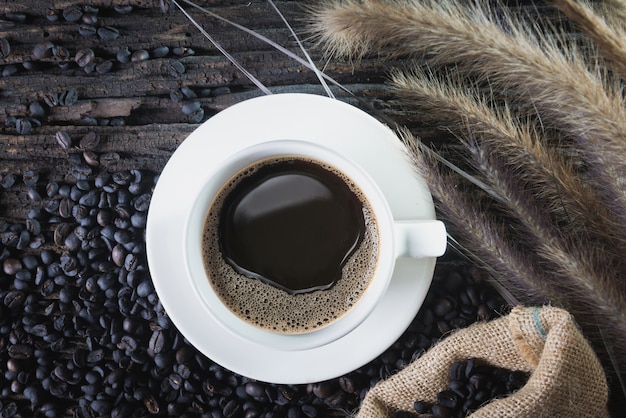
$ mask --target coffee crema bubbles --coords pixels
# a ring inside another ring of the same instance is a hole
[[[214,291],[229,310],[249,324],[272,332],[294,334],[309,332],[330,324],[347,313],[364,293],[375,271],[378,255],[378,229],[372,208],[361,190],[341,171],[326,163],[300,156],[279,156],[259,161],[241,170],[219,191],[209,207],[203,228],[202,251],[205,270]]]

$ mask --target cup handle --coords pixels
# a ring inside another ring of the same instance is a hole
[[[419,220],[415,221],[394,221],[395,235],[396,257],[405,257],[418,258],[437,257],[443,255],[446,249],[447,241],[447,235],[445,226],[442,221],[434,220]]]

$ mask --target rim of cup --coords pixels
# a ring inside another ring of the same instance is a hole
[[[276,139],[249,146],[233,154],[218,167],[213,167],[205,173],[206,178],[186,218],[184,248],[186,269],[194,290],[202,301],[205,309],[225,330],[252,343],[282,350],[303,350],[322,346],[338,339],[350,332],[365,320],[383,296],[392,277],[396,260],[393,235],[394,220],[384,195],[376,183],[366,171],[355,162],[325,146],[305,140],[285,139]],[[215,196],[236,173],[258,161],[278,156],[289,156],[309,158],[329,164],[344,174],[356,184],[357,188],[361,190],[373,209],[379,235],[378,244],[378,256],[373,276],[365,291],[354,306],[347,310],[343,315],[324,327],[307,332],[294,334],[283,334],[262,329],[246,322],[225,306],[214,291],[207,275],[202,257],[201,243],[203,227],[207,212]]]

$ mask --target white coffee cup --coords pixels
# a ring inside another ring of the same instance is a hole
[[[184,252],[186,256],[186,268],[199,298],[218,323],[228,331],[252,343],[275,348],[279,350],[303,350],[327,344],[347,334],[364,321],[382,298],[392,277],[397,259],[401,257],[428,258],[442,255],[446,248],[446,231],[443,223],[436,220],[394,220],[391,210],[384,194],[368,172],[349,158],[326,146],[304,140],[274,139],[251,145],[236,152],[218,166],[204,184],[193,205],[185,227]],[[277,156],[298,156],[323,162],[332,166],[350,178],[365,195],[372,209],[377,222],[379,254],[374,272],[366,291],[347,313],[323,328],[300,334],[281,334],[258,328],[240,318],[228,309],[216,294],[208,279],[203,260],[201,246],[203,227],[207,211],[214,197],[235,174],[258,161]]]

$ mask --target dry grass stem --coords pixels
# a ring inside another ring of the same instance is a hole
[[[528,123],[522,123],[513,116],[508,108],[494,109],[486,104],[477,94],[471,94],[471,89],[461,87],[459,80],[446,77],[444,82],[420,69],[415,69],[409,72],[395,71],[392,75],[393,89],[399,96],[403,104],[417,108],[444,121],[449,130],[455,127],[463,127],[455,133],[462,142],[466,131],[471,132],[471,138],[480,137],[480,142],[489,146],[489,152],[506,158],[509,169],[517,171],[516,176],[525,183],[525,187],[532,189],[537,199],[547,203],[546,211],[567,234],[576,237],[582,236],[607,259],[621,259],[621,255],[626,247],[626,237],[621,232],[617,222],[600,202],[594,192],[578,175],[572,166],[558,151],[551,148]],[[467,147],[475,141],[463,141]]]
[[[581,28],[592,40],[596,42],[601,54],[605,56],[612,66],[616,73],[622,77],[626,77],[626,28],[612,23],[607,19],[611,17],[609,12],[602,17],[588,2],[576,0],[549,0],[553,4]]]
[[[626,334],[626,304],[624,287],[620,279],[621,274],[611,270],[611,265],[604,256],[603,252],[574,236],[565,236],[545,214],[548,209],[525,189],[525,184],[519,179],[524,175],[507,166],[507,162],[493,153],[491,148],[483,142],[480,144],[470,139],[465,141],[478,172],[479,177],[490,186],[490,195],[495,197],[505,208],[505,213],[522,226],[517,234],[520,244],[526,243],[527,247],[532,249],[543,259],[541,263],[546,273],[551,273],[558,278],[558,283],[569,283],[568,295],[577,294],[579,298],[589,298],[593,300],[592,305],[606,312],[606,317],[616,319]],[[570,305],[567,300],[562,301],[559,302]]]
[[[521,98],[528,109],[536,109],[540,117],[584,149],[591,163],[598,172],[592,177],[599,180],[592,185],[602,193],[604,202],[622,221],[626,221],[626,197],[621,193],[626,164],[626,112],[621,91],[617,88],[609,88],[601,70],[592,70],[579,51],[560,36],[541,36],[533,29],[523,25],[511,15],[495,18],[485,6],[464,3],[452,0],[391,2],[348,0],[328,3],[316,11],[314,29],[330,53],[359,57],[372,50],[392,56],[410,55],[424,57],[433,65],[457,65],[460,71],[488,82],[496,88],[512,92]],[[506,31],[499,22],[503,20],[507,22]]]
[[[413,140],[409,133],[405,133],[405,140],[417,171],[428,182],[433,198],[437,201],[443,217],[453,224],[453,228],[462,236],[461,240],[469,251],[469,255],[488,271],[494,279],[506,278],[506,286],[516,296],[525,301],[545,301],[544,295],[548,292],[548,288],[541,286],[540,291],[529,283],[534,283],[536,277],[544,277],[539,283],[546,283],[544,274],[533,268],[536,264],[529,253],[523,254],[503,238],[508,228],[504,223],[498,222],[496,218],[487,218],[487,213],[477,200],[472,200],[470,196],[457,190],[458,183],[463,182],[460,177],[442,173],[438,162],[427,149],[419,141]]]
[[[626,0],[606,0],[606,4],[607,14],[614,15],[617,22],[618,25],[619,23],[622,27],[626,27]]]

